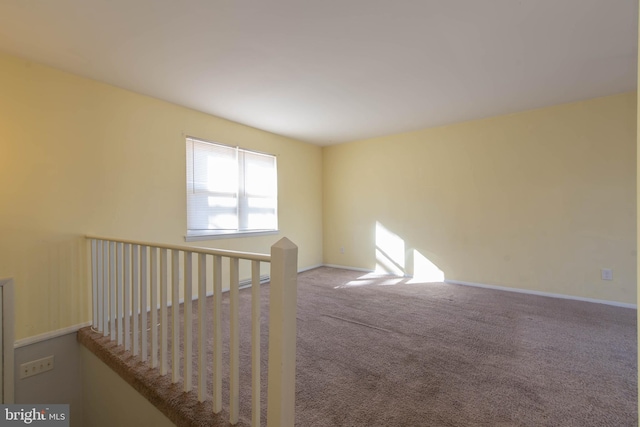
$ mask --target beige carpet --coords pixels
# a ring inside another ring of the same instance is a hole
[[[636,311],[603,305],[438,283],[412,284],[405,279],[372,276],[357,272],[328,268],[319,268],[299,275],[296,425],[301,427],[330,426],[637,426],[637,364]],[[88,330],[82,330],[79,339],[154,403],[178,425],[227,425],[227,415],[222,419],[211,416],[211,401],[199,405],[193,396],[180,392],[181,384],[171,385],[169,379],[160,377]],[[242,391],[241,424],[250,420],[250,374],[248,370],[241,374]],[[242,320],[241,366],[249,367],[249,322]],[[263,405],[266,409],[266,357],[267,309],[263,305]],[[249,313],[250,290],[241,291],[240,313]],[[268,285],[262,287],[263,303],[268,299]],[[228,295],[224,295],[224,311],[228,310]]]

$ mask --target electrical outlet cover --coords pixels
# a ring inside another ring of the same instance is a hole
[[[20,378],[22,379],[37,375],[42,373],[53,369],[54,365],[54,356],[52,355],[47,357],[39,359],[24,363],[20,365]]]
[[[601,279],[604,280],[613,280],[613,276],[612,269],[601,269]]]

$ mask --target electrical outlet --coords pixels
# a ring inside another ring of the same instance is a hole
[[[22,379],[30,377],[54,369],[54,356],[52,355],[47,357],[31,361],[20,365],[20,378]]]
[[[612,269],[601,269],[601,279],[604,280],[613,280],[613,276]]]
[[[344,254],[345,250],[344,252],[344,247],[341,247],[340,249],[340,253],[343,254]]]

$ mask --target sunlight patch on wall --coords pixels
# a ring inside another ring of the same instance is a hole
[[[444,272],[437,267],[433,262],[428,259],[418,251],[414,249],[413,251],[413,277],[408,283],[442,282],[444,282],[445,278]]]
[[[441,282],[445,280],[444,272],[434,263],[417,250],[408,248],[404,239],[390,230],[378,221],[376,222],[375,237],[376,246],[375,251],[376,262],[375,273],[379,275],[385,275],[408,276],[413,277],[406,283],[418,283]]]
[[[390,231],[379,222],[376,222],[376,264],[375,273],[401,275],[405,275],[405,243],[403,239]]]

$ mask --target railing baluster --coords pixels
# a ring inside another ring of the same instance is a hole
[[[151,364],[152,368],[156,368],[158,365],[158,330],[157,326],[158,320],[158,302],[157,298],[158,276],[157,267],[158,269],[157,250],[155,247],[150,247],[150,266],[151,270],[150,279],[150,302],[149,304],[151,312],[151,322],[150,326],[151,330]]]
[[[271,281],[269,303],[269,353],[267,421],[269,426],[288,426],[294,424],[295,378],[295,360],[297,247],[285,238],[271,247],[271,255],[256,254],[165,244],[152,244],[129,240],[115,240],[87,235],[90,245],[90,275],[92,294],[92,326],[128,351],[131,347],[134,355],[164,375],[171,369],[173,384],[183,378],[184,392],[193,390],[193,318],[194,312],[193,285],[194,254],[197,254],[198,336],[196,372],[198,400],[203,403],[207,398],[207,359],[208,314],[207,309],[208,255],[212,255],[213,289],[213,410],[217,415],[222,409],[222,258],[229,258],[229,423],[235,424],[239,422],[240,402],[240,293],[239,289],[240,259],[251,260],[251,427],[259,427],[261,419],[261,302],[260,274],[261,262],[271,263]],[[181,319],[180,296],[184,296],[184,331],[180,330]],[[170,327],[168,303],[172,306]]]
[[[139,354],[139,278],[139,245],[133,245],[132,250],[132,306],[133,328],[133,355],[136,356]]]
[[[103,293],[104,283],[103,271],[104,265],[104,261],[102,253],[103,251],[103,244],[101,240],[96,240],[97,246],[97,256],[98,268],[97,277],[98,281],[97,283],[98,315],[98,331],[101,332],[103,331],[103,321],[104,297]]]
[[[172,382],[176,383],[180,380],[179,367],[179,362],[180,356],[179,347],[180,333],[179,329],[180,325],[179,312],[179,251],[175,250],[172,250],[172,281],[171,285],[172,289],[172,367]]]
[[[116,295],[116,277],[115,270],[116,266],[115,251],[115,242],[111,241],[109,244],[110,260],[109,258],[110,276],[109,286],[110,290],[110,340],[114,341],[116,337],[116,329],[115,325],[116,319],[116,310],[117,306]]]
[[[167,306],[168,302],[167,293],[167,285],[168,281],[167,272],[167,259],[168,249],[161,249],[161,257],[160,266],[161,270],[160,277],[160,297],[161,301],[160,310],[161,335],[160,340],[160,375],[166,375],[168,363],[168,323]]]
[[[147,310],[148,306],[147,301],[147,252],[148,246],[144,245],[140,249],[140,276],[141,284],[140,288],[141,320],[140,324],[141,330],[141,360],[145,362],[147,361],[148,348],[147,337]]]
[[[213,377],[213,412],[217,414],[222,410],[222,334],[221,319],[222,297],[222,269],[221,256],[214,255],[213,260],[214,310],[213,308]]]
[[[92,282],[92,326],[94,329],[98,329],[98,303],[97,299],[98,293],[98,274],[97,251],[97,245],[95,239],[90,239],[91,255],[91,260]]]
[[[125,314],[124,323],[124,336],[125,350],[131,350],[131,275],[131,244],[124,244],[124,316]]]
[[[230,325],[230,419],[230,424],[237,424],[239,417],[239,319],[238,321],[239,313],[238,307],[239,301],[239,263],[237,258],[230,258]]]
[[[260,340],[260,318],[261,314],[260,309],[260,261],[252,261],[251,275],[252,291],[251,289],[252,313],[252,337],[251,341],[252,357],[252,427],[260,427],[261,406],[260,397]]]
[[[184,319],[184,391],[187,392],[191,391],[192,387],[192,252],[184,252],[184,306],[183,304]]]
[[[103,251],[102,249],[103,257],[103,336],[109,336],[109,269],[109,258],[108,241],[102,241]]]
[[[198,331],[199,335],[198,340],[198,400],[203,403],[206,399],[206,374],[207,370],[206,361],[206,341],[207,337],[206,318],[206,254],[200,253],[198,259]]]
[[[116,245],[116,264],[117,276],[116,280],[117,286],[117,342],[118,346],[123,344],[123,324],[124,316],[123,303],[124,305],[123,296],[123,277],[122,254],[122,243],[118,242]]]

